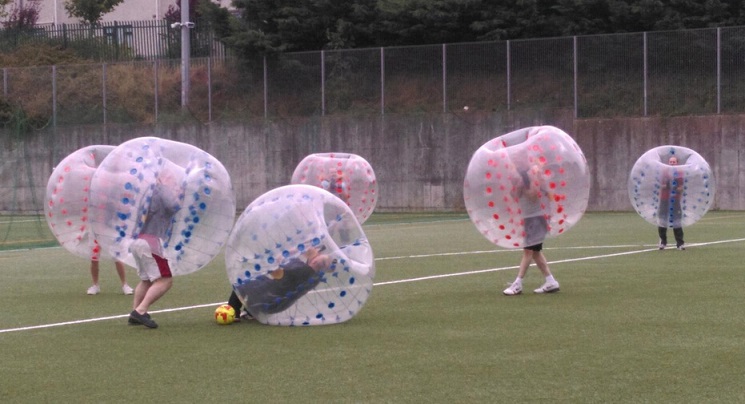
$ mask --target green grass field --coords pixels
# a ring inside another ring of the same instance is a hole
[[[745,286],[744,278],[745,212],[711,212],[686,231],[687,251],[656,250],[656,229],[632,213],[589,213],[565,235],[547,241],[545,253],[562,290],[552,295],[534,295],[531,290],[543,283],[538,269],[532,267],[524,283],[525,293],[511,298],[500,293],[514,278],[521,251],[496,248],[482,237],[464,214],[376,214],[363,226],[375,252],[377,273],[373,292],[360,314],[344,324],[312,327],[273,327],[250,321],[221,327],[211,318],[215,307],[226,300],[230,291],[222,256],[195,274],[176,278],[174,287],[150,312],[161,327],[153,330],[126,324],[132,298],[121,294],[112,263],[102,263],[102,294],[93,297],[84,294],[89,284],[88,263],[58,247],[0,250],[0,401],[4,403],[41,402],[123,402],[381,403],[528,402],[551,401],[574,403],[724,403],[745,402],[741,381],[745,370]],[[137,276],[130,267],[127,274],[133,287]]]

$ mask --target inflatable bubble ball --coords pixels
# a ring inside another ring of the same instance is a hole
[[[586,160],[579,146],[568,134],[553,126],[537,126],[520,129],[495,138],[484,144],[474,153],[467,170],[464,183],[464,196],[466,209],[475,226],[492,243],[505,248],[522,248],[540,243],[546,238],[560,235],[576,224],[585,212],[589,199],[590,177]]]
[[[269,191],[252,202],[239,217],[227,242],[225,254],[227,275],[234,290],[250,314],[263,324],[290,326],[333,324],[349,320],[359,312],[371,293],[375,271],[373,252],[360,224],[350,208],[341,199],[320,188],[307,185],[289,185]]]
[[[713,204],[715,193],[715,182],[711,168],[701,155],[689,148],[672,145],[664,145],[652,149],[644,153],[635,163],[629,176],[628,185],[629,198],[636,212],[649,223],[659,227],[678,228],[689,226],[700,220]]]
[[[378,189],[376,178],[372,167],[365,159],[357,155],[348,153],[319,153],[309,155],[303,159],[295,169],[291,180],[291,184],[305,184],[320,187],[338,197],[349,206],[360,223],[364,223],[371,215],[376,205]]]
[[[153,137],[144,137],[130,140],[118,146],[108,154],[94,174],[91,184],[91,223],[97,240],[106,254],[131,266],[136,265],[130,250],[132,243],[139,238],[147,239],[151,252],[168,259],[173,275],[183,275],[199,270],[209,263],[221,250],[232,228],[236,210],[235,198],[230,177],[223,165],[215,158],[206,152],[192,145]],[[155,196],[169,213],[167,221],[157,235],[141,234],[143,228],[155,215],[151,210],[151,203]]]
[[[46,220],[52,232],[62,247],[77,256],[88,259],[96,260],[100,258],[100,248],[94,239],[92,230],[90,226],[90,188],[93,175],[105,157],[113,150],[115,146],[99,145],[91,145],[75,151],[60,161],[51,174],[47,184],[44,208]]]

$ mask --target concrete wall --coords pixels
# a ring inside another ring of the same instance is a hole
[[[214,124],[203,126],[148,126],[64,127],[16,138],[12,134],[0,132],[3,146],[0,164],[0,212],[42,211],[46,183],[55,164],[70,153],[84,146],[94,144],[117,144],[138,136],[156,136],[189,143],[208,151],[224,164],[231,174],[240,210],[266,191],[288,183],[296,165],[309,153],[333,151],[355,153],[367,159],[373,167],[379,182],[379,198],[376,211],[435,210],[462,211],[464,207],[462,196],[463,176],[473,153],[486,141],[514,129],[541,124],[551,124],[563,129],[575,138],[587,157],[593,178],[588,211],[632,210],[626,188],[628,175],[636,159],[649,149],[666,144],[675,144],[696,150],[709,162],[714,171],[717,187],[715,209],[745,210],[745,116],[732,115],[668,118],[649,118],[590,120],[574,120],[569,112],[560,111],[549,117],[529,113],[513,114],[444,114],[428,115],[302,118],[241,124]]]

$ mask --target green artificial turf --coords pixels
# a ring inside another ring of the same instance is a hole
[[[500,292],[514,279],[521,252],[490,245],[463,214],[376,214],[363,226],[375,253],[377,272],[372,294],[359,314],[344,324],[308,327],[274,327],[248,321],[223,327],[215,323],[212,314],[217,305],[227,300],[230,291],[222,255],[197,273],[175,278],[174,288],[150,309],[159,329],[127,325],[126,315],[131,309],[131,296],[121,295],[113,264],[101,262],[101,295],[85,295],[90,279],[87,262],[58,247],[0,251],[0,401],[7,403],[42,402],[191,402],[430,403],[434,402],[701,403],[745,401],[741,380],[745,370],[745,254],[745,213],[716,211],[686,229],[687,251],[656,250],[656,229],[634,213],[589,213],[564,235],[546,242],[544,251],[562,291],[545,296],[531,293],[543,280],[534,266],[527,275],[522,296],[506,297]],[[129,267],[128,276],[134,287],[135,271]]]

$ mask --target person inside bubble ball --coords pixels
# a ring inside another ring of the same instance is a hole
[[[554,293],[560,290],[559,284],[552,275],[546,259],[542,251],[543,241],[548,231],[548,222],[543,212],[542,206],[544,198],[551,197],[549,193],[541,188],[541,163],[532,165],[528,170],[520,170],[521,181],[514,188],[513,194],[518,200],[524,220],[525,242],[527,246],[523,248],[523,253],[516,278],[508,288],[503,291],[504,294],[510,296],[522,294],[522,282],[532,261],[535,263],[545,278],[544,284],[533,291],[535,293]]]
[[[130,245],[130,251],[134,256],[140,280],[134,291],[133,308],[128,320],[129,325],[142,324],[149,328],[158,328],[157,324],[150,316],[148,312],[149,307],[169,291],[173,283],[171,270],[168,262],[163,256],[161,241],[167,238],[172,222],[173,217],[179,209],[181,198],[181,183],[180,179],[183,175],[177,167],[168,167],[167,163],[157,178],[156,185],[150,198],[150,204],[143,221],[143,226],[137,239]]]
[[[349,196],[346,192],[347,187],[345,183],[342,178],[338,178],[332,175],[329,179],[325,179],[321,181],[321,186],[324,190],[328,191],[339,198],[347,204],[348,204]]]
[[[674,168],[679,164],[677,156],[670,156],[667,163],[670,167],[664,169],[661,183],[660,200],[658,211],[659,224],[658,228],[659,242],[658,246],[659,250],[664,250],[667,244],[667,231],[668,225],[672,225],[677,249],[685,251],[684,234],[681,223],[682,216],[681,197],[683,190],[683,182],[682,171]]]
[[[238,318],[247,319],[252,319],[254,315],[260,313],[273,314],[282,312],[288,308],[320,283],[325,272],[334,271],[336,261],[326,254],[321,254],[325,247],[319,248],[310,248],[298,257],[293,258],[282,264],[275,270],[244,283],[234,287],[227,303],[238,313],[242,313]],[[246,307],[243,306],[242,301],[246,303]]]

